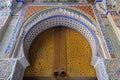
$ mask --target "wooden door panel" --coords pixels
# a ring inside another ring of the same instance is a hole
[[[67,60],[66,47],[66,29],[68,29],[64,27],[60,27],[60,69],[65,69],[63,70],[67,71]]]
[[[54,71],[57,70],[58,70],[60,74],[60,72],[63,68],[67,74],[66,78],[57,78],[57,80],[95,80],[96,76],[94,69],[90,64],[91,62],[92,55],[90,46],[87,40],[79,33],[71,29],[63,27],[57,27],[48,30],[39,35],[32,44],[30,50],[29,57],[31,66],[26,69],[24,80],[56,80],[53,75]]]
[[[58,70],[60,65],[60,31],[59,26],[58,28],[54,28],[54,70]]]
[[[83,37],[80,33],[75,31],[68,28],[67,27],[66,34],[66,45],[67,49],[66,47],[67,53],[67,74],[71,77],[93,77],[97,76],[95,74],[94,68],[90,65],[92,56],[91,50],[90,46],[88,42],[85,38],[86,37]]]
[[[32,44],[31,46],[29,55],[30,67],[27,68],[25,74],[26,77],[38,76],[45,77],[53,77],[54,60],[54,29],[49,29],[51,30],[48,30],[39,35]]]

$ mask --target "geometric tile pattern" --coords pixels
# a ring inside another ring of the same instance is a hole
[[[104,27],[102,27],[102,28],[104,32],[103,33],[104,38],[105,36],[106,43],[108,47],[109,52],[110,54],[114,54],[114,50],[112,45],[111,42],[110,37],[111,37],[113,36],[109,36],[109,31],[108,33],[109,29],[108,31],[109,28],[107,28],[107,24],[109,27],[110,24],[107,18],[107,16],[101,16],[101,17],[103,21]],[[113,32],[113,31],[114,30],[110,31]]]
[[[84,12],[82,13],[88,16],[88,14],[90,18],[91,17],[95,19],[95,16],[91,6],[90,5],[86,5],[86,3],[83,7],[82,4],[77,5],[79,6],[68,6],[68,8],[70,8],[74,10],[76,10],[80,12]],[[54,3],[52,6],[45,6],[47,5],[41,6],[31,6],[33,5],[28,6],[27,10],[25,14],[24,19],[25,20],[31,17],[28,16],[34,16],[32,14],[36,13],[37,12],[45,10],[49,8],[54,8],[54,5],[53,7]],[[66,5],[68,5],[67,3]],[[84,1],[85,1],[86,0],[84,0]],[[47,4],[47,3],[46,2],[46,4]],[[64,3],[63,4],[64,6]],[[83,4],[84,4],[84,3],[83,2]],[[49,4],[48,3],[48,5],[49,5]],[[74,4],[73,3],[73,5],[74,5]]]
[[[25,10],[26,12],[26,8],[25,6],[22,10],[17,13],[13,15],[10,15],[14,17],[12,19],[9,23],[9,27],[8,27],[6,32],[4,36],[4,40],[3,38],[2,42],[3,40],[2,44],[4,42],[5,44],[6,42],[5,47],[2,52],[2,54],[3,52],[2,57],[9,57],[9,55],[13,54],[10,52],[12,52],[14,48],[13,47],[15,46],[16,40],[18,37],[18,33],[21,28],[19,27],[21,27],[21,23],[24,16]],[[8,36],[9,33],[9,38]],[[22,13],[21,14],[21,12],[22,12]],[[7,33],[7,31],[8,31],[8,32]],[[7,43],[8,43],[8,44],[7,45]],[[3,55],[4,54],[6,55]]]
[[[101,17],[102,18],[104,18],[100,16],[102,15],[99,15],[97,10],[95,5],[93,8],[95,12],[96,16],[98,20],[99,25],[100,23],[100,29],[101,27],[100,33],[102,30],[103,39],[104,39],[106,43],[101,43],[106,45],[103,47],[106,47],[108,49],[109,53],[114,53],[112,46],[110,42],[110,40],[108,36],[107,35],[106,30],[105,32],[105,27],[103,26],[105,26],[103,22],[106,22],[106,20],[102,21]]]
[[[40,12],[36,14],[33,14],[35,15],[31,17],[33,18],[28,19],[26,24],[26,21],[24,24],[25,28],[26,26],[28,30],[30,26],[30,25],[37,24],[35,23],[45,18],[52,16],[59,15],[63,15],[73,17],[76,19],[84,21],[85,24],[89,26],[92,30],[96,31],[96,28],[94,27],[96,27],[94,23],[93,24],[94,20],[89,19],[86,15],[88,14],[84,14],[81,12],[70,8],[66,8],[60,7],[62,8],[56,7],[58,8],[50,8]]]
[[[12,1],[13,0],[3,0],[5,1],[1,0],[0,1],[0,11],[9,12],[11,11]]]
[[[105,25],[105,29],[107,34],[109,38],[114,51],[114,55],[115,54],[117,58],[120,58],[120,43],[117,36],[116,36],[115,32],[113,28],[110,24],[106,24],[108,25]]]
[[[107,43],[109,43],[108,47],[109,46],[109,49],[112,51],[110,54],[112,54],[114,58],[115,55],[117,58],[119,58],[120,52],[119,52],[120,43],[117,37],[113,28],[114,26],[111,25],[111,23],[108,21],[107,16],[102,16],[102,19],[104,23],[104,29],[106,33],[106,35],[104,35],[107,38]],[[110,45],[110,46],[109,45]]]
[[[106,67],[107,73],[110,79],[111,80],[120,80],[120,60],[116,59],[112,60],[105,60]]]
[[[12,38],[13,40],[13,37],[12,36],[16,37],[15,36],[15,32],[14,35],[13,34],[15,28],[15,24],[16,25],[19,18],[18,16],[11,16],[12,19],[6,27],[6,30],[3,37],[2,38],[0,44],[1,48],[0,46],[1,50],[1,53],[0,51],[1,56],[0,57],[3,57],[6,51],[7,49],[8,51],[8,45],[10,45],[9,47],[9,49],[11,45],[12,46],[13,45],[9,43],[13,43],[14,42],[10,39]],[[18,27],[17,26],[17,28],[18,28]]]
[[[3,60],[0,60],[0,80],[7,80],[7,79],[10,75],[12,71],[12,67],[11,62]]]

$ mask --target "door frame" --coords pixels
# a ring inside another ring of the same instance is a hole
[[[89,22],[84,16],[77,16],[78,13],[72,12],[67,8],[62,8],[58,7],[60,8],[54,8],[53,11],[51,11],[47,13],[37,15],[37,18],[32,19],[29,23],[25,24],[23,24],[22,28],[22,32],[20,33],[20,37],[17,45],[18,49],[16,49],[17,54],[12,57],[17,57],[16,64],[11,75],[12,75],[12,80],[16,80],[17,79],[13,77],[21,77],[21,79],[20,80],[23,78],[25,69],[30,65],[28,57],[30,55],[28,54],[30,46],[33,41],[39,34],[48,29],[53,27],[62,26],[68,27],[77,31],[85,37],[89,43],[91,47],[92,53],[92,57],[91,64],[95,69],[97,76],[98,80],[102,80],[101,78],[108,80],[108,77],[106,73],[105,76],[98,76],[100,75],[99,73],[101,70],[101,68],[105,70],[104,64],[100,64],[103,65],[100,69],[100,67],[97,67],[101,60],[101,59],[98,55],[98,45],[100,49],[104,45],[100,45],[99,40],[101,40],[102,39],[98,39],[98,35],[99,36],[96,29],[96,25],[93,21],[93,25],[90,25],[86,23]],[[20,68],[23,72],[20,73],[16,75],[15,72]],[[103,53],[101,54],[104,54],[104,58],[106,58],[107,54]],[[67,15],[65,12],[66,9]],[[19,62],[19,66],[18,64]]]

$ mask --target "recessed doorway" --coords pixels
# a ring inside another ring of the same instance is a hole
[[[43,32],[38,36],[36,38],[33,42],[30,48],[29,55],[29,59],[30,65],[26,70],[24,76],[24,80],[57,80],[55,79],[62,80],[97,80],[96,75],[94,68],[90,65],[92,56],[92,52],[90,46],[88,42],[84,36],[78,32],[72,29],[60,26],[59,26],[47,30]]]

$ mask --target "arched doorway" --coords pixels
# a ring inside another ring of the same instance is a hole
[[[90,64],[91,62],[92,54],[90,46],[88,42],[83,35],[76,31],[69,28],[67,28],[59,26],[59,27],[52,28],[45,31],[36,38],[33,42],[30,48],[29,55],[30,67],[27,68],[25,73],[24,80],[52,80],[56,79],[56,74],[58,74],[57,78],[60,79],[77,80],[96,80],[96,75],[94,69]],[[65,78],[62,74],[62,71],[66,72],[65,73]],[[54,73],[57,72],[59,73]]]

